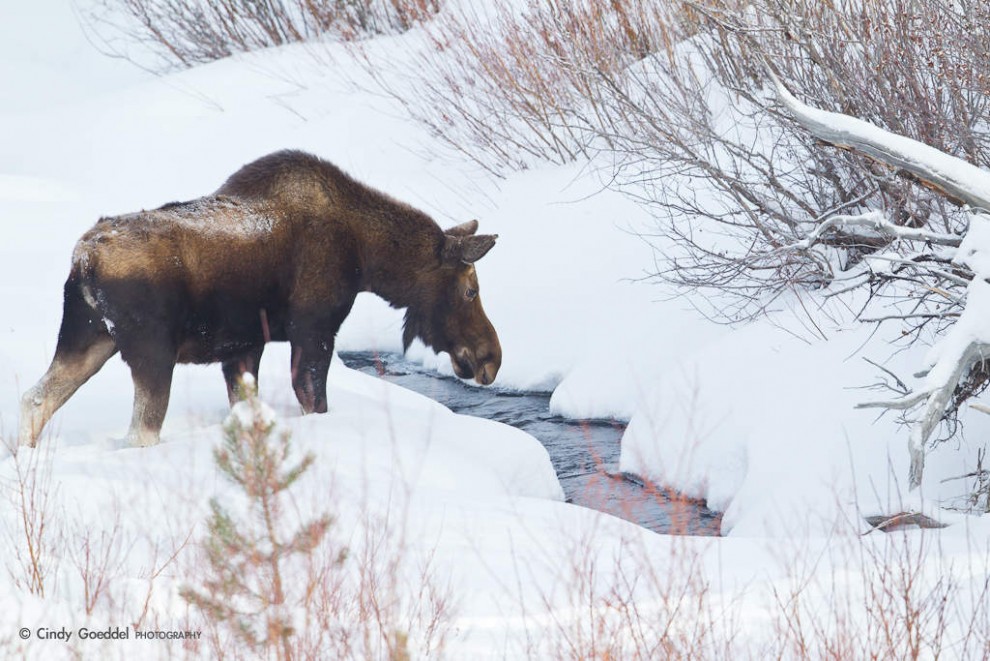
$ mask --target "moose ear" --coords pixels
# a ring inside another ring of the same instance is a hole
[[[477,232],[479,224],[477,220],[472,220],[450,228],[444,231],[446,235],[461,237],[473,235]]]
[[[498,235],[478,235],[462,237],[447,235],[443,249],[443,262],[450,264],[459,262],[470,264],[482,258],[494,245]]]

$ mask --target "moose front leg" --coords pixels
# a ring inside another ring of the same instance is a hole
[[[291,369],[293,388],[304,413],[324,413],[328,411],[327,394],[327,377],[333,354],[336,334],[353,305],[355,295],[351,294],[339,303],[314,313],[311,306],[301,305],[293,309],[287,324],[287,334],[291,349]],[[322,300],[340,300],[329,293]]]
[[[292,378],[293,388],[304,413],[325,413],[328,409],[326,388],[328,372],[332,358],[334,342],[332,338],[328,340],[308,340],[291,343],[292,359]]]

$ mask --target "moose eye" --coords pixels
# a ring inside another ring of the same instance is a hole
[[[465,292],[465,298],[469,301],[475,299],[478,293],[477,289],[471,288],[467,288]]]

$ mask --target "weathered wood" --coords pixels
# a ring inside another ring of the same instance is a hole
[[[899,514],[870,516],[865,517],[866,522],[873,526],[871,529],[863,534],[869,534],[878,530],[884,532],[888,532],[904,528],[911,525],[926,529],[938,529],[947,527],[948,525],[921,513],[913,512],[903,512]]]

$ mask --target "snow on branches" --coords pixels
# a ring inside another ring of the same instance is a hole
[[[892,133],[853,117],[810,107],[797,100],[771,72],[777,98],[799,125],[823,142],[860,154],[904,172],[970,210],[971,216],[968,230],[961,236],[902,226],[891,222],[878,210],[858,216],[833,216],[825,220],[803,241],[790,245],[789,249],[807,249],[827,233],[838,228],[866,228],[893,238],[956,248],[949,267],[964,267],[973,274],[970,280],[943,271],[944,275],[966,284],[962,311],[954,325],[937,340],[928,358],[930,366],[918,388],[895,400],[867,402],[859,406],[918,412],[911,418],[908,445],[911,460],[909,482],[912,490],[920,486],[923,474],[926,446],[936,426],[947,414],[957,398],[957,389],[973,369],[983,365],[990,356],[990,188],[990,173],[960,159],[909,138]]]

